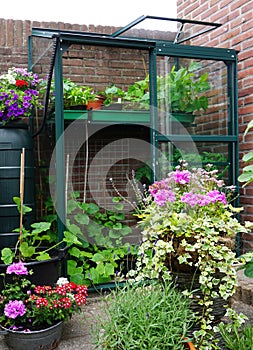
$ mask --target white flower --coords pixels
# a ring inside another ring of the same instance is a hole
[[[64,277],[60,277],[57,281],[57,283],[55,283],[59,286],[61,286],[65,284],[69,283],[68,279]]]

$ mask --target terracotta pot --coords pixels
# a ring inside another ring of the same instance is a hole
[[[89,101],[87,107],[88,111],[89,109],[96,110],[100,110],[102,106],[105,99],[104,98],[104,97],[97,96],[96,98],[97,99],[93,101]]]
[[[189,350],[196,350],[196,349],[193,343],[192,342],[189,342],[185,343],[185,348]]]

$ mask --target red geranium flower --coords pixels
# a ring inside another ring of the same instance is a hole
[[[15,86],[16,85],[18,87],[22,88],[24,86],[28,86],[29,85],[27,81],[23,80],[16,80]]]

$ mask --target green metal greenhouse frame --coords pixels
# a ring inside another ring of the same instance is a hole
[[[65,182],[64,137],[61,137],[64,133],[63,90],[63,54],[72,44],[76,44],[113,47],[144,50],[148,52],[149,58],[150,94],[150,116],[151,144],[155,146],[153,149],[157,149],[159,143],[170,141],[186,141],[188,136],[177,134],[160,135],[157,131],[157,80],[156,82],[157,71],[156,60],[158,56],[180,57],[192,59],[205,59],[224,62],[227,68],[227,93],[229,98],[228,107],[228,118],[229,122],[227,135],[190,135],[194,142],[207,142],[227,143],[229,152],[229,163],[231,164],[230,179],[231,183],[237,186],[238,168],[238,121],[237,98],[237,52],[231,49],[208,47],[186,45],[182,45],[183,40],[179,41],[184,24],[203,25],[204,29],[199,35],[216,28],[220,26],[220,24],[150,16],[143,16],[111,35],[63,30],[39,28],[33,28],[31,37],[29,39],[29,65],[31,69],[33,68],[32,56],[33,47],[32,42],[33,37],[47,38],[56,42],[56,52],[54,69],[55,87],[55,114],[56,158],[56,197],[58,217],[62,218],[66,217],[65,199]],[[119,36],[147,18],[152,19],[166,21],[175,21],[179,23],[180,27],[174,42],[130,37],[125,37]],[[58,225],[59,239],[62,239],[65,223],[59,220]],[[151,156],[155,161],[158,155],[154,152]],[[156,174],[156,166],[153,167],[154,174]],[[207,25],[211,27],[207,31],[205,28]],[[192,39],[187,37],[185,40]]]

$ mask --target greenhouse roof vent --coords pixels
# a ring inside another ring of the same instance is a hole
[[[175,35],[172,41],[176,44],[179,44],[201,35],[213,30],[221,26],[223,24],[217,23],[175,18],[162,17],[147,15],[143,15],[128,24],[110,35],[113,37],[117,37],[123,34],[127,36],[134,37],[138,37],[138,30],[142,30],[144,29],[149,32],[152,37],[149,39],[154,39],[153,35],[156,31],[163,32],[171,32]]]

